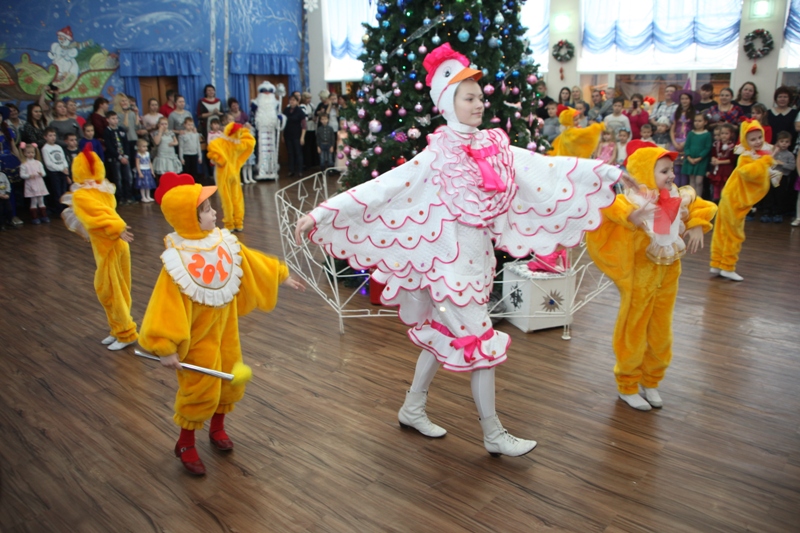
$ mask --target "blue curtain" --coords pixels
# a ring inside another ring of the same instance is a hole
[[[202,52],[150,52],[120,51],[120,66],[119,73],[125,84],[126,92],[136,97],[141,110],[143,110],[138,78],[143,77],[174,76],[178,78],[178,91],[186,98],[186,108],[194,114],[198,101],[201,97],[205,79],[209,79],[208,75],[203,72]]]
[[[790,5],[789,12],[784,34],[785,40],[795,44],[800,44],[800,0],[791,0]]]
[[[608,51],[615,46],[618,50],[627,54],[639,54],[654,46],[659,52],[668,53],[681,52],[693,44],[710,49],[721,48],[738,40],[741,17],[741,0],[619,0],[615,2],[604,0],[581,0],[583,27],[582,44],[590,52],[597,54]]]
[[[289,55],[281,54],[249,53],[230,53],[230,59],[229,82],[231,93],[240,103],[240,107],[245,110],[249,110],[250,95],[249,90],[249,75],[288,75],[288,92],[301,90],[299,65],[296,58]]]
[[[130,98],[134,99],[141,113],[146,113],[147,109],[142,104],[142,98],[138,78],[128,77],[123,77],[122,79],[124,83],[125,94]]]
[[[532,57],[536,63],[540,65],[540,70],[546,71],[548,68],[550,53],[550,47],[549,43],[550,35],[549,21],[550,17],[550,0],[528,0],[521,6],[520,17],[521,24],[527,28],[525,36],[529,41],[532,52]]]

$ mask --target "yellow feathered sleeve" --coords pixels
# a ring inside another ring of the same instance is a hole
[[[635,240],[637,227],[628,220],[629,215],[637,208],[623,195],[617,195],[613,204],[601,211],[603,219],[599,227],[586,235],[587,251],[599,269],[618,285],[624,283],[626,279],[631,280],[634,266]]]
[[[182,295],[178,286],[163,267],[154,288],[143,319],[138,341],[143,348],[153,354],[162,357],[170,355],[177,352],[182,361],[188,353],[191,335],[192,303],[190,299]]]
[[[553,148],[548,155],[570,156],[582,158],[586,159],[591,158],[599,142],[601,134],[605,129],[605,124],[601,123],[594,123],[584,128],[569,127],[556,138],[553,142]]]
[[[716,204],[698,197],[693,188],[689,186],[679,188],[680,195],[688,194],[691,200],[687,207],[688,213],[684,221],[685,229],[688,230],[698,226],[702,228],[703,234],[711,230],[713,226],[711,222],[717,213],[718,208]]]
[[[241,249],[243,275],[241,281],[240,290],[237,296],[237,307],[239,316],[244,316],[256,308],[267,312],[272,310],[277,302],[280,284],[289,276],[289,271],[285,263],[274,257],[249,249],[242,244]]]
[[[125,222],[116,211],[116,202],[113,195],[94,189],[78,189],[73,194],[73,209],[76,216],[91,235],[108,239],[118,239],[120,235],[127,227]]]

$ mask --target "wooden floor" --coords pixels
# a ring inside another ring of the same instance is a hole
[[[396,414],[412,377],[417,353],[397,319],[352,320],[340,336],[335,315],[314,293],[282,292],[277,310],[271,314],[254,313],[241,320],[242,348],[255,376],[226,426],[237,447],[229,457],[211,451],[206,432],[198,432],[198,448],[209,472],[203,479],[188,477],[172,453],[178,430],[171,420],[176,381],[173,373],[128,351],[113,354],[98,343],[107,333],[104,315],[92,289],[94,265],[90,248],[58,223],[0,234],[0,460],[0,532],[515,532],[519,531],[622,532],[800,532],[800,229],[750,221],[739,270],[747,281],[738,284],[707,276],[708,249],[685,260],[675,319],[675,357],[661,388],[665,409],[639,413],[617,400],[610,344],[618,297],[613,287],[577,314],[571,342],[562,340],[560,328],[526,335],[507,323],[497,326],[513,338],[509,360],[497,370],[497,409],[511,433],[540,442],[528,457],[493,459],[484,449],[467,376],[440,371],[431,390],[428,413],[450,433],[434,441],[398,428]],[[155,204],[120,207],[119,212],[133,228],[133,316],[140,321],[159,270],[163,236],[170,230]],[[243,243],[280,256],[273,193],[289,181],[246,186],[247,217]]]

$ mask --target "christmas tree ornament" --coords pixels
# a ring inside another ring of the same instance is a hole
[[[502,80],[500,88],[502,93],[505,94],[509,93],[508,92],[508,89],[506,84],[504,80],[503,82]]]
[[[374,152],[376,155],[380,155],[383,151],[382,147],[381,146],[377,146],[374,148]]]
[[[377,133],[381,131],[382,127],[382,126],[381,122],[376,119],[374,119],[370,121],[368,126],[371,133]]]
[[[424,87],[422,83],[418,81],[419,82],[416,82],[414,86],[416,90],[421,91]]]
[[[423,108],[422,104],[421,103],[417,103],[414,107],[415,112],[419,113],[422,112]]]
[[[396,55],[399,57],[403,55],[404,54],[404,50],[402,46],[399,46],[396,51]]]
[[[463,17],[465,22],[469,22],[472,20],[472,16],[470,12],[468,11],[466,11]]]
[[[407,31],[406,27],[403,23],[402,25],[401,23],[399,31],[401,35],[406,35]]]
[[[407,59],[412,62],[416,60],[416,54],[413,52],[409,52],[408,56],[407,54]]]
[[[501,26],[504,24],[505,20],[503,16],[499,11],[495,16],[493,21],[496,26]]]
[[[383,64],[384,63],[388,60],[388,53],[386,50],[382,50],[380,53],[380,60]]]
[[[441,9],[441,3],[437,0],[434,4],[433,6],[436,11],[440,11]]]
[[[455,17],[451,14],[453,13],[448,12],[445,18],[446,23],[447,22],[451,22],[454,18]]]
[[[362,42],[364,45],[368,44],[369,40],[370,39],[368,34],[364,34],[362,37]]]
[[[380,74],[382,73],[384,69],[382,65],[378,64],[380,65],[376,65],[375,68],[376,73]]]
[[[512,126],[511,120],[512,119],[508,118],[506,124],[506,129],[509,134]]]
[[[388,20],[383,20],[381,23],[381,25],[384,29],[389,28],[390,24]]]
[[[483,76],[485,77],[489,75],[489,72],[487,68],[482,68],[484,69],[481,69]]]
[[[480,43],[484,41],[484,38],[482,34],[481,33],[477,33],[475,37],[475,42]]]
[[[363,167],[368,167],[369,165],[369,160],[365,158],[361,160],[361,163]]]
[[[490,119],[490,123],[495,124],[499,124],[501,121],[501,119],[494,115],[492,119]]]
[[[431,110],[432,114],[438,114],[439,110],[438,110],[437,106],[433,106]]]
[[[394,90],[393,88],[393,93],[395,97],[399,97],[402,93],[402,92],[399,88],[395,88]]]
[[[398,115],[401,117],[405,117],[407,114],[407,113],[406,109],[401,107],[398,111]]]
[[[375,104],[375,98],[373,97],[369,97],[368,101],[371,105]]]
[[[343,150],[344,154],[345,154],[349,155],[351,152],[351,147],[346,145]]]
[[[441,43],[441,39],[438,34],[436,34],[434,35],[431,40],[433,45],[436,46],[440,45]]]
[[[518,111],[514,113],[515,120],[516,119],[520,119],[521,117],[521,113]]]
[[[366,111],[362,108],[358,108],[357,110],[357,114],[360,119],[363,119],[366,115]]]
[[[398,83],[397,81],[393,81],[391,86],[394,88],[398,87]]]
[[[431,19],[427,18],[423,19],[423,25],[425,26],[429,26],[431,23]]]
[[[531,151],[535,151],[537,148],[537,144],[534,142],[529,142],[527,145],[527,149]]]
[[[518,95],[520,91],[518,87],[514,87],[511,89],[511,93],[516,96],[517,95]]]
[[[487,109],[491,106],[491,102],[487,100],[484,102],[484,106],[486,110]]]
[[[495,74],[495,78],[498,80],[503,80],[505,76],[504,72],[501,70],[500,70],[496,73]],[[504,86],[504,83],[503,84]],[[502,87],[501,88],[502,90]]]
[[[350,155],[350,159],[354,160],[356,159],[360,156],[362,152],[360,150],[351,147]]]
[[[412,139],[416,139],[420,137],[422,135],[421,134],[420,130],[414,127],[413,127],[408,130],[408,137]]]
[[[409,79],[414,80],[416,80],[417,76],[416,72],[415,71],[411,71],[413,72],[409,73]]]
[[[426,54],[428,50],[427,51],[427,47],[423,44],[424,45],[420,45],[418,49],[418,53],[422,55]]]
[[[363,81],[367,84],[369,84],[373,82],[373,77],[371,74],[367,73],[365,73],[363,77]]]
[[[337,155],[337,159],[344,159],[344,154],[342,153],[338,153]]]
[[[500,44],[500,40],[495,37],[491,37],[488,42],[489,47],[492,48],[498,48]]]
[[[386,42],[385,37],[381,36],[379,40],[379,44],[382,46],[385,45]]]
[[[490,84],[488,84],[484,86],[483,91],[487,96],[491,96],[495,91],[495,87]]]
[[[511,72],[512,77],[519,77],[520,72],[517,70],[512,70],[512,74]]]
[[[467,30],[463,29],[458,32],[457,36],[460,42],[466,42],[469,40],[470,36],[469,32]]]
[[[377,178],[379,176],[379,172],[377,170],[373,170],[371,173],[372,178]]]
[[[388,9],[386,5],[384,4],[379,4],[377,8],[378,13],[384,15],[386,14]]]
[[[349,128],[350,133],[354,134],[352,135],[357,135],[360,131],[358,124],[353,123],[355,124],[350,125]]]
[[[402,165],[406,163],[406,159],[402,156],[401,156],[397,158],[396,162],[398,166]]]
[[[404,143],[408,140],[407,134],[405,132],[399,131],[394,131],[392,135],[397,142]]]
[[[385,116],[387,117],[391,117],[393,114],[392,110],[391,109],[387,109],[385,112]]]

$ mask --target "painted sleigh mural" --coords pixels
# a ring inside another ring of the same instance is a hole
[[[83,42],[74,42],[71,29],[68,25],[57,32],[58,41],[52,44],[48,56],[53,62],[47,67],[32,62],[29,54],[25,53],[21,54],[19,63],[13,65],[7,61],[0,60],[0,99],[21,101],[28,100],[36,100],[49,84],[53,84],[59,87],[61,97],[69,97],[75,99],[89,99],[101,96],[104,87],[119,65],[117,54],[110,53],[90,40]]]

